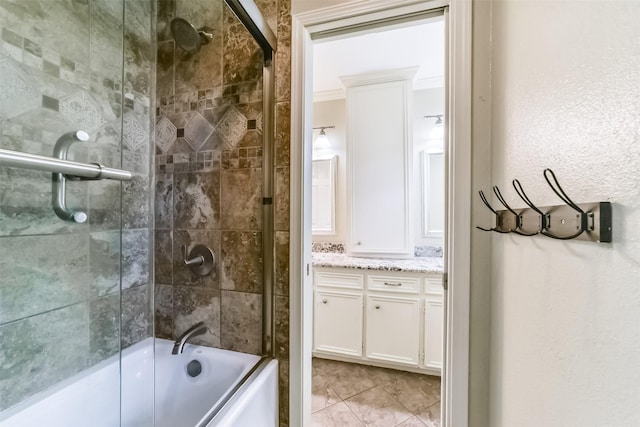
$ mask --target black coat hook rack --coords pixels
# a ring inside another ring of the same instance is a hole
[[[536,206],[526,194],[519,180],[515,179],[511,182],[518,195],[528,207],[515,209],[508,204],[497,186],[493,186],[492,189],[498,200],[503,206],[505,210],[495,210],[489,203],[483,191],[479,191],[480,198],[488,209],[495,215],[495,226],[490,228],[475,227],[484,231],[491,231],[505,234],[512,233],[524,236],[531,236],[540,235],[559,240],[571,240],[575,239],[607,243],[612,242],[612,210],[610,202],[581,203],[577,204],[572,201],[560,185],[554,172],[548,168],[544,170],[543,175],[549,186],[565,204],[540,207]]]

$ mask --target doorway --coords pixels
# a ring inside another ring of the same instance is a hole
[[[447,27],[446,74],[449,84],[446,88],[448,102],[445,109],[448,120],[446,130],[445,174],[450,185],[446,192],[446,233],[450,245],[445,253],[445,269],[449,277],[443,281],[447,309],[445,313],[445,348],[442,425],[467,426],[468,338],[468,262],[469,218],[470,102],[470,47],[469,43],[470,17],[470,5],[444,2],[413,2],[409,1],[385,2],[372,1],[366,6],[353,4],[296,15],[293,19],[292,52],[292,141],[305,141],[299,146],[291,144],[291,284],[300,284],[291,288],[291,359],[290,363],[291,425],[311,426],[311,350],[312,346],[311,221],[311,196],[312,146],[314,121],[311,116],[312,70],[312,55],[315,39],[342,37],[345,33],[369,31],[377,27],[406,26],[406,21],[414,21],[438,14],[443,15]],[[455,405],[455,414],[451,409]]]
[[[439,426],[440,422],[443,310],[442,274],[443,270],[444,191],[445,33],[444,16],[435,12],[430,16],[406,22],[314,40],[313,57],[312,251],[313,293],[312,426],[355,425],[395,426],[404,423],[417,426]]]

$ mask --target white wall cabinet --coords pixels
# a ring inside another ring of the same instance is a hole
[[[350,203],[349,210],[350,223],[349,252],[356,256],[408,257],[412,255],[413,247],[410,230],[410,187],[412,143],[411,111],[412,79],[416,72],[415,68],[387,72],[346,77],[341,78],[347,89],[347,199]]]
[[[379,366],[399,368],[439,375],[442,365],[443,294],[440,274],[389,272],[374,270],[355,271],[351,269],[322,267],[314,269],[314,356],[351,361]]]

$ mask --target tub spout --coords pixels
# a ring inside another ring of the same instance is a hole
[[[172,354],[181,354],[186,343],[191,337],[203,334],[207,332],[207,326],[202,322],[200,322],[191,327],[180,336],[175,342],[173,347]]]

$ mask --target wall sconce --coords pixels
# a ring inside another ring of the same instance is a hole
[[[426,115],[423,117],[427,119],[432,118],[436,119],[434,126],[431,130],[429,134],[429,138],[427,139],[434,140],[442,140],[444,136],[444,115]]]
[[[320,133],[316,138],[313,145],[313,150],[316,155],[326,151],[330,148],[330,142],[328,137],[325,132],[325,129],[332,129],[336,126],[322,126],[320,127],[315,127],[312,129],[320,129]]]

